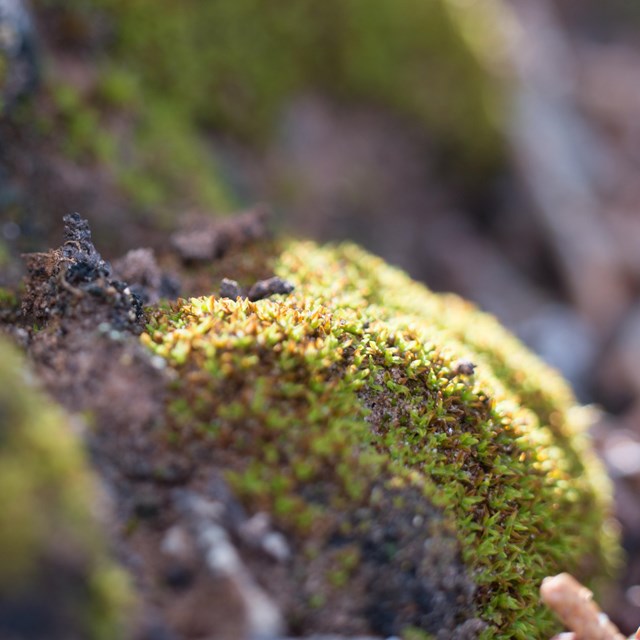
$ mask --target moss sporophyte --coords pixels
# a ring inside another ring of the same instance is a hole
[[[585,429],[590,419],[559,375],[540,362],[492,318],[453,295],[437,295],[354,245],[321,248],[311,243],[289,242],[275,262],[276,275],[296,285],[291,294],[258,301],[212,297],[184,300],[155,313],[142,340],[177,373],[169,415],[175,442],[195,436],[210,442],[210,455],[250,511],[266,510],[295,544],[302,568],[296,576],[302,593],[321,610],[361,583],[368,570],[383,576],[386,567],[406,576],[404,610],[391,613],[392,623],[377,628],[436,633],[438,622],[417,594],[434,588],[428,576],[439,571],[427,549],[456,548],[446,556],[471,587],[466,604],[458,597],[458,621],[475,617],[482,621],[477,633],[486,638],[549,638],[557,629],[549,613],[539,605],[538,588],[544,576],[567,570],[594,587],[611,571],[617,549],[611,521],[609,484],[590,447]],[[324,557],[321,575],[311,586],[304,578],[304,564],[316,562]]]

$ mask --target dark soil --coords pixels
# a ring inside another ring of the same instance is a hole
[[[134,288],[112,277],[111,265],[104,261],[93,245],[88,223],[77,214],[65,215],[65,244],[51,252],[25,255],[27,271],[20,311],[12,318],[17,322],[3,328],[24,344],[37,373],[49,392],[69,411],[85,415],[91,426],[87,440],[92,458],[113,499],[112,537],[122,559],[134,575],[142,602],[137,634],[141,637],[208,637],[216,630],[216,637],[232,639],[246,636],[242,612],[243,605],[230,578],[210,576],[195,538],[188,525],[195,508],[188,507],[193,500],[213,501],[235,517],[236,528],[248,519],[214,471],[199,469],[191,451],[179,449],[169,443],[164,425],[166,391],[172,380],[161,364],[140,346],[137,336],[144,327],[145,318],[141,303],[166,293],[168,281],[175,288],[176,276],[162,273],[150,251],[130,255],[118,263],[120,271],[138,280]],[[186,543],[176,558],[162,550],[170,531],[180,523]],[[207,491],[195,491],[195,485],[207,484]]]

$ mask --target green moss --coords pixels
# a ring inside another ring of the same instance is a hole
[[[134,161],[120,165],[117,174],[121,183],[137,205],[147,208],[154,207],[158,210],[166,209],[166,203],[179,199],[184,206],[202,207],[215,211],[226,211],[233,207],[233,201],[222,181],[216,160],[188,119],[182,117],[170,103],[161,103],[157,98],[155,104],[140,121],[132,151]]]
[[[404,640],[433,640],[434,636],[416,628],[407,628],[404,633]]]
[[[132,112],[127,115],[114,113],[119,109],[137,112],[145,103],[133,76],[116,67],[106,67],[91,95],[81,92],[73,85],[60,80],[50,85],[55,124],[53,130],[64,135],[52,136],[52,128],[48,127],[40,133],[57,141],[63,154],[77,162],[92,162],[107,168],[116,184],[120,186],[135,209],[145,210],[154,209],[160,222],[172,204],[179,202],[184,206],[199,206],[214,210],[227,210],[231,205],[231,201],[218,176],[219,172],[215,160],[187,119],[176,112],[174,105],[156,98],[151,108],[145,108],[144,118]],[[136,122],[132,140],[129,126],[112,127],[110,123],[114,118]]]
[[[0,286],[0,311],[12,311],[17,309],[19,302],[17,296],[15,292],[9,289]],[[0,266],[2,263],[0,259]]]
[[[213,130],[260,145],[270,140],[279,115],[294,96],[307,92],[320,92],[344,100],[378,104],[413,122],[456,159],[457,168],[475,169],[470,174],[492,167],[501,147],[496,126],[500,90],[474,46],[470,45],[450,0],[328,0],[290,0],[271,5],[260,0],[193,0],[187,3],[159,0],[40,0],[35,5],[58,9],[74,27],[65,36],[92,51],[99,71],[93,87],[74,108],[76,115],[66,120],[63,138],[71,155],[77,159],[79,138],[92,153],[99,137],[99,158],[113,168],[125,189],[144,209],[183,204],[227,210],[235,205],[221,186],[226,182],[202,138],[203,133]],[[490,20],[477,21],[480,38],[491,30]],[[95,36],[106,29],[114,36],[108,42]],[[54,86],[61,80],[51,77]]]
[[[11,635],[11,610],[31,606],[50,607],[52,625],[59,619],[64,633],[76,632],[83,638],[106,639],[119,635],[129,596],[124,574],[111,563],[93,515],[97,493],[76,440],[60,412],[33,389],[24,365],[12,348],[3,341],[0,346],[0,492],[4,497],[0,520],[0,593],[4,605],[0,620],[0,630]]]
[[[64,154],[76,161],[100,161],[111,164],[115,159],[115,141],[101,122],[100,114],[95,107],[87,103],[84,96],[74,85],[63,82],[59,82],[52,87],[52,100],[56,111],[55,116],[59,127],[64,131],[64,135],[61,139],[61,146]]]
[[[5,99],[4,94],[6,81],[8,73],[8,62],[5,53],[2,51],[0,51],[0,115],[4,108],[4,101]]]
[[[236,0],[232,2],[191,2],[188,8],[168,2],[96,0],[115,19],[119,29],[118,52],[154,92],[166,94],[169,87],[176,103],[181,103],[197,121],[232,130],[252,138],[268,133],[284,102],[296,92],[313,88],[384,103],[423,122],[433,132],[468,147],[470,141],[461,137],[470,133],[475,142],[487,134],[486,91],[491,83],[463,37],[444,0],[425,3],[419,0],[402,0],[390,3],[386,0],[333,0],[321,3],[311,0],[291,0],[272,7],[259,0]]]
[[[276,263],[276,273],[297,285],[293,295],[254,303],[213,298],[191,299],[157,314],[143,340],[180,373],[175,394],[187,403],[174,404],[174,435],[185,438],[195,429],[212,443],[211,457],[225,470],[234,490],[251,509],[270,511],[279,527],[290,533],[309,557],[324,557],[325,584],[305,595],[320,607],[335,608],[334,592],[349,593],[363,570],[353,549],[385,518],[399,521],[432,505],[444,511],[440,517],[430,510],[419,515],[429,536],[439,538],[455,531],[466,569],[477,586],[473,604],[488,626],[483,638],[546,638],[557,629],[549,613],[539,605],[538,587],[544,576],[567,570],[593,586],[610,573],[618,550],[610,514],[610,486],[591,450],[584,430],[588,420],[562,379],[532,355],[492,319],[456,297],[436,295],[353,245],[322,249],[310,243],[290,243]],[[409,557],[402,536],[384,550],[385,562],[399,568],[425,562],[421,545]],[[473,376],[457,374],[456,360],[469,359],[478,366]],[[336,532],[350,543],[342,554],[331,551]],[[414,620],[402,619],[402,628],[418,627]],[[354,520],[355,512],[371,515]]]
[[[117,109],[132,108],[136,110],[140,109],[143,105],[143,100],[141,94],[141,89],[135,75],[125,68],[110,64],[106,64],[100,71],[95,91],[95,97],[102,106],[109,109]]]

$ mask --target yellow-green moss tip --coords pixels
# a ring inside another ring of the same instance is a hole
[[[46,616],[52,628],[46,630],[53,635],[58,632],[99,640],[118,637],[130,594],[124,575],[110,560],[95,520],[97,493],[93,479],[87,470],[81,448],[59,409],[49,402],[34,388],[24,364],[12,347],[2,340],[0,346],[0,492],[3,498],[0,514],[0,598],[4,604],[0,616],[0,635],[13,637],[18,632],[10,626],[22,615]]]
[[[354,587],[366,563],[365,533],[391,517],[401,524],[409,513],[418,514],[427,539],[446,540],[450,533],[459,543],[466,573],[475,584],[473,603],[459,615],[479,616],[487,625],[482,638],[547,638],[557,629],[549,613],[539,605],[538,588],[544,576],[567,570],[592,586],[609,574],[618,549],[610,516],[610,486],[585,436],[585,414],[560,376],[540,362],[492,318],[453,296],[438,296],[354,245],[324,248],[297,242],[288,245],[277,262],[276,274],[296,284],[294,294],[253,303],[212,297],[179,302],[170,312],[158,312],[142,340],[179,372],[170,412],[178,439],[195,430],[212,441],[211,458],[227,470],[227,477],[249,508],[272,512],[277,525],[296,539],[298,549],[312,559],[325,552],[326,584],[308,592],[308,600],[330,608],[336,592]],[[385,561],[419,576],[426,552],[403,530]],[[393,633],[438,632],[419,617],[396,618]],[[337,557],[330,543],[338,533],[346,546]],[[475,363],[475,374],[461,373],[459,359]],[[402,556],[405,542],[415,555]]]

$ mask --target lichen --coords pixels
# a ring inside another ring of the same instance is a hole
[[[618,548],[610,518],[610,487],[586,440],[585,414],[560,376],[541,363],[492,319],[456,297],[435,295],[397,270],[352,245],[320,248],[311,243],[290,242],[275,263],[275,274],[295,284],[294,293],[257,302],[211,297],[183,300],[155,314],[142,340],[175,369],[178,375],[168,409],[176,444],[195,438],[209,443],[211,460],[225,470],[228,481],[250,509],[269,511],[280,528],[292,536],[305,563],[297,569],[301,597],[321,612],[335,610],[344,594],[359,589],[375,599],[381,617],[363,615],[371,631],[390,634],[449,631],[464,625],[469,634],[489,638],[548,638],[557,628],[549,613],[538,604],[538,586],[546,575],[566,570],[594,585],[609,574]],[[443,570],[438,557],[454,568],[456,588],[437,590]],[[460,358],[476,365],[475,371],[459,366]],[[452,620],[438,617],[443,608],[452,611]],[[453,539],[462,556],[450,550]]]
[[[70,634],[100,640],[119,636],[129,603],[129,591],[124,575],[109,557],[95,518],[96,486],[86,467],[81,448],[61,412],[34,389],[24,365],[12,347],[2,340],[0,348],[0,492],[3,497],[0,519],[0,636],[22,637],[27,620],[32,630],[44,623],[46,637],[66,637]]]

